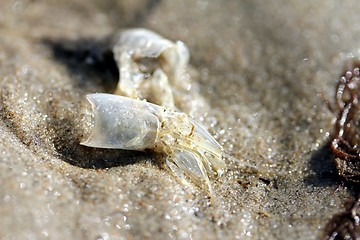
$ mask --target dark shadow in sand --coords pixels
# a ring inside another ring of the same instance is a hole
[[[310,161],[310,166],[314,174],[310,176],[305,179],[305,184],[310,185],[316,187],[335,186],[340,184],[344,182],[339,176],[335,165],[334,158],[333,154],[332,154],[330,149],[329,142],[326,142],[322,147],[312,154]]]
[[[119,77],[119,72],[111,50],[111,46],[112,36],[110,36],[100,40],[96,39],[79,39],[75,40],[59,39],[43,39],[42,43],[48,47],[53,52],[53,59],[66,67],[70,76],[74,81],[74,88],[78,88],[81,89],[86,87],[88,80],[99,89],[99,92],[111,92],[115,90]]]
[[[310,166],[314,174],[304,179],[304,183],[313,187],[329,187],[334,186],[332,187],[342,186],[346,187],[354,198],[357,196],[357,186],[352,183],[347,181],[339,175],[335,163],[334,156],[331,151],[330,146],[330,142],[326,142],[322,147],[313,154],[310,160]]]

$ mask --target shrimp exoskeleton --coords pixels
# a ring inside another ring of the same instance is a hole
[[[116,41],[113,47],[113,53],[119,69],[120,75],[120,79],[117,88],[116,94],[138,99],[145,99],[150,102],[163,106],[170,107],[174,107],[174,100],[172,88],[177,87],[182,85],[181,78],[182,74],[188,63],[189,59],[189,51],[185,44],[181,41],[173,42],[164,38],[156,33],[146,29],[137,28],[123,31]]]
[[[198,124],[184,113],[177,112],[154,104],[143,101],[111,94],[96,93],[87,95],[87,99],[91,103],[93,111],[93,123],[92,130],[87,140],[80,144],[91,147],[133,150],[153,149],[156,151],[165,153],[167,157],[166,162],[170,169],[183,179],[183,173],[199,184],[205,183],[208,187],[210,192],[212,191],[209,179],[209,174],[221,175],[225,167],[225,163],[222,159],[222,148],[210,134]]]

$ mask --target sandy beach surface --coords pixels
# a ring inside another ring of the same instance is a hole
[[[334,115],[322,99],[333,101],[337,82],[348,58],[359,54],[360,44],[358,1],[259,1],[214,0],[202,1],[138,0],[134,1],[62,0],[43,1],[33,0],[1,0],[0,19],[0,239],[319,239],[332,216],[344,210],[344,204],[354,197],[352,190],[338,178],[328,144],[333,131]],[[149,151],[141,152],[88,148],[79,144],[89,130],[85,94],[97,92],[114,93],[118,79],[117,70],[113,63],[101,55],[106,49],[107,39],[123,29],[144,26],[172,40],[182,40],[188,45],[191,55],[190,64],[195,95],[190,101],[204,101],[204,106],[193,110],[194,119],[204,125],[223,147],[227,169],[221,178],[211,178],[214,194],[212,202],[207,191],[191,183],[183,184],[163,163],[163,157]]]

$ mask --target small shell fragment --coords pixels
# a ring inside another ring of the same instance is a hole
[[[178,88],[182,86],[182,76],[188,64],[189,58],[189,53],[188,49],[184,43],[180,41],[174,42],[164,38],[156,33],[146,29],[137,28],[124,31],[116,41],[113,47],[114,56],[119,68],[120,78],[117,88],[116,94],[125,96],[136,99],[145,99],[150,102],[163,106],[173,108],[174,102],[173,89]]]

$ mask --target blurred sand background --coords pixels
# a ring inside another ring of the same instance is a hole
[[[134,0],[113,1],[87,0],[1,0],[0,19],[0,239],[260,239],[317,239],[322,235],[325,225],[334,214],[343,211],[345,202],[352,197],[352,192],[337,178],[331,155],[326,146],[331,135],[333,115],[319,96],[332,100],[334,96],[335,84],[341,73],[347,57],[358,54],[360,34],[359,2],[354,0],[340,1],[289,1],[281,0],[268,2],[253,0],[206,1]],[[225,148],[228,169],[222,178],[212,179],[214,191],[214,204],[210,204],[208,193],[191,184],[185,186],[159,162],[159,157],[149,152],[137,152],[91,149],[79,145],[87,126],[84,122],[85,94],[93,92],[113,92],[117,83],[116,73],[109,62],[90,57],[102,51],[103,40],[122,29],[132,27],[146,27],[172,40],[180,39],[189,46],[191,57],[190,64],[196,73],[193,81],[199,85],[199,93],[210,107],[200,110],[195,118],[205,126]]]

